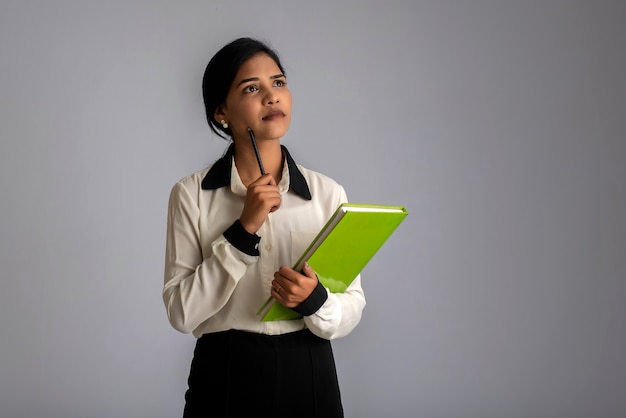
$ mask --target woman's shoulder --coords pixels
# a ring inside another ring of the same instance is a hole
[[[311,169],[309,169],[299,164],[297,164],[298,169],[303,175],[309,184],[314,183],[324,185],[328,187],[342,187],[339,183],[329,176]]]
[[[172,192],[178,191],[179,192],[183,189],[189,193],[193,195],[197,193],[201,189],[201,185],[203,180],[207,174],[210,168],[209,166],[188,175],[187,175],[176,182],[172,188]]]
[[[313,196],[318,196],[335,201],[346,201],[346,193],[342,185],[329,176],[313,170],[304,167],[297,163],[297,166],[307,183]]]

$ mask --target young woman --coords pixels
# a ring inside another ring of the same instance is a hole
[[[170,323],[179,331],[193,334],[197,339],[186,392],[185,417],[343,417],[343,412],[330,340],[347,335],[359,323],[365,301],[359,277],[341,294],[332,294],[320,284],[314,271],[307,264],[301,273],[290,268],[339,205],[347,201],[344,189],[330,178],[298,165],[280,141],[289,128],[291,117],[291,97],[284,70],[276,53],[261,41],[242,37],[226,45],[210,60],[203,78],[203,93],[209,127],[216,133],[232,141],[224,156],[210,167],[186,177],[173,186],[169,201],[163,298]],[[256,312],[270,295],[280,303],[302,314],[301,320],[262,322]],[[248,129],[253,131],[266,174],[261,174]]]

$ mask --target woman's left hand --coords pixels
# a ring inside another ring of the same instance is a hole
[[[286,266],[282,266],[274,275],[274,279],[272,283],[271,295],[280,303],[288,308],[292,308],[296,307],[309,297],[317,285],[318,281],[317,275],[309,265],[305,263],[303,269],[304,275]]]

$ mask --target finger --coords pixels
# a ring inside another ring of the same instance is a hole
[[[272,208],[276,207],[276,209],[280,207],[282,200],[282,198],[276,186],[256,186],[252,189],[248,189],[245,205],[254,211],[258,210],[266,213],[270,212]]]
[[[272,191],[270,192],[264,193],[262,197],[267,203],[272,205],[273,206],[280,206],[282,199],[282,198],[279,192],[276,192]]]
[[[277,186],[267,185],[263,185],[261,186],[254,186],[252,189],[248,188],[248,199],[258,199],[259,201],[270,202],[275,206],[280,204],[282,198]]]
[[[274,275],[274,279],[271,284],[273,288],[278,290],[280,291],[285,289],[289,289],[292,285],[292,282],[288,279],[280,274],[279,272],[275,272]],[[284,291],[282,294],[284,295]]]
[[[285,300],[286,296],[290,293],[290,290],[278,281],[275,279],[272,283],[271,291],[271,295],[281,302],[282,303],[284,303],[286,299]]]
[[[317,281],[317,275],[315,272],[308,263],[309,262],[305,262],[302,270],[303,274],[312,279],[316,279]]]
[[[284,286],[290,283],[297,283],[298,279],[301,275],[296,271],[287,266],[281,266],[274,276],[276,280]]]
[[[280,207],[282,202],[282,198],[279,196],[277,200],[273,203],[275,203],[270,209],[270,213],[273,212],[277,211]]]
[[[283,300],[282,296],[280,293],[276,288],[272,287],[271,290],[271,296],[279,302],[281,302],[282,304]]]
[[[254,182],[250,183],[248,187],[254,186],[265,185],[273,185],[275,186],[277,184],[275,180],[271,174],[267,173],[266,173],[255,180]]]
[[[280,195],[276,196],[271,196],[269,195],[264,197],[264,206],[268,211],[269,213],[274,212],[280,208],[282,201]]]
[[[252,185],[248,186],[247,193],[248,196],[262,196],[266,195],[270,196],[274,195],[275,196],[280,196],[280,191],[278,186],[272,185],[265,185],[261,184],[259,185]]]

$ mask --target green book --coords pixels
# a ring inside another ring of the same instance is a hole
[[[344,292],[350,283],[355,279],[404,219],[408,213],[404,207],[363,204],[342,203],[301,256],[292,268],[297,271],[301,271],[306,260],[316,273],[320,282],[333,293],[339,293]],[[301,315],[277,302],[271,296],[258,311],[256,315],[263,315],[261,321],[291,320],[301,318]]]

